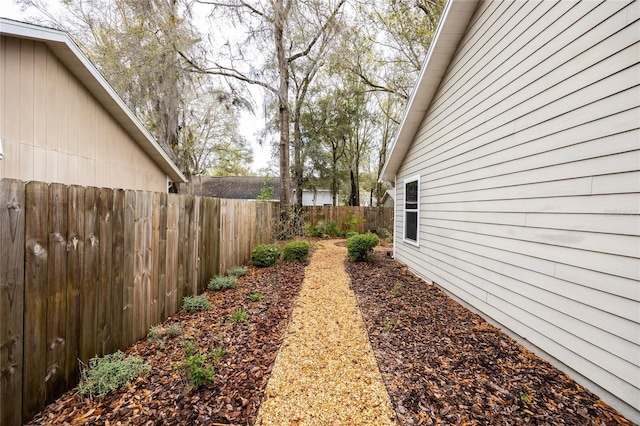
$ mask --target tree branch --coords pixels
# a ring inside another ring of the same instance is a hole
[[[311,50],[320,38],[324,33],[327,28],[333,21],[339,10],[346,1],[347,0],[341,0],[322,27],[316,34],[310,42],[306,48],[306,49],[291,56],[287,60],[288,63],[290,63],[301,57],[308,55]]]

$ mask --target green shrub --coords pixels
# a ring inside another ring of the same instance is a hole
[[[248,268],[244,266],[235,266],[227,270],[227,275],[236,277],[240,277],[246,275],[248,271]]]
[[[345,233],[345,237],[348,239],[353,236],[358,235],[358,232],[354,231],[348,231]]]
[[[375,231],[375,235],[376,234],[382,239],[386,239],[390,237],[391,237],[391,235],[390,231],[386,228],[382,227],[378,227]]]
[[[244,323],[248,321],[249,317],[249,313],[242,308],[238,308],[237,310],[233,312],[232,316],[227,320],[231,323]]]
[[[199,311],[211,309],[213,305],[209,301],[206,295],[201,295],[197,296],[185,296],[183,299],[183,306],[182,306],[184,310],[191,313]]]
[[[369,253],[373,251],[373,248],[379,244],[379,237],[374,234],[368,233],[366,234],[356,235],[349,238],[346,242],[348,252],[348,256],[351,261],[368,261],[370,258]]]
[[[363,219],[355,217],[352,211],[349,211],[346,215],[342,227],[343,228],[345,232],[354,231],[356,230],[356,226],[360,223],[364,221]]]
[[[308,258],[310,245],[308,242],[304,241],[296,240],[298,241],[292,241],[285,245],[283,249],[283,259],[286,261],[293,261],[297,260],[304,261]]]
[[[77,391],[84,396],[103,398],[109,391],[125,387],[133,380],[139,376],[148,374],[152,368],[140,358],[131,356],[125,359],[122,350],[117,352],[100,357],[90,358],[89,365],[81,369],[81,380]]]
[[[237,282],[236,276],[216,276],[209,281],[208,285],[208,289],[216,291],[223,290],[235,287]]]
[[[277,245],[273,244],[261,244],[254,248],[251,254],[252,265],[258,267],[267,267],[275,265],[280,256],[280,249]]]
[[[320,220],[314,225],[308,225],[307,230],[308,234],[312,237],[326,238],[327,237],[335,237],[343,235],[343,234],[338,223],[334,221],[329,221],[327,224],[324,220]]]
[[[255,293],[248,296],[248,298],[253,302],[263,301],[264,300],[264,296],[262,294],[258,293]]]
[[[184,369],[186,377],[189,382],[191,389],[197,389],[206,384],[213,383],[215,375],[214,367],[207,362],[207,355],[196,353],[195,354],[187,355],[186,360],[179,365],[179,367]]]

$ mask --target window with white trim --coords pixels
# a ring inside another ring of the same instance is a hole
[[[420,182],[420,175],[406,180],[404,182],[405,195],[404,214],[404,241],[417,245],[419,244],[419,204]]]

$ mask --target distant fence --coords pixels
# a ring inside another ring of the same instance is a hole
[[[232,266],[246,263],[253,246],[272,241],[272,224],[277,216],[275,204],[250,201],[226,200],[194,196],[61,185],[3,179],[0,183],[0,425],[17,425],[36,414],[50,401],[78,382],[78,358],[86,363],[91,357],[126,348],[148,333],[149,327],[162,321],[179,310],[184,296],[201,293],[211,277]]]
[[[202,293],[209,279],[232,266],[247,263],[253,246],[274,241],[273,225],[279,218],[277,203],[220,199],[196,196],[51,184],[0,179],[0,426],[21,424],[41,410],[46,404],[78,382],[78,358],[86,364],[91,357],[125,349],[147,334],[150,327],[161,322],[179,310],[184,296]],[[306,222],[314,224],[319,220],[335,221],[339,224],[352,217],[359,218],[358,231],[392,226],[392,209],[357,207],[306,207]]]
[[[302,209],[305,213],[305,222],[314,225],[321,220],[326,222],[333,221],[339,226],[343,228],[348,221],[355,218],[356,223],[355,228],[360,233],[379,228],[386,228],[391,232],[393,228],[393,208],[389,207],[361,207],[339,206],[307,206]]]

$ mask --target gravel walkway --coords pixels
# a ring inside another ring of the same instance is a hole
[[[305,272],[305,278],[295,306],[291,322],[275,363],[258,416],[256,425],[396,425],[395,414],[376,362],[354,294],[349,286],[350,280],[344,269],[345,248],[336,246],[336,240],[319,243]]]

